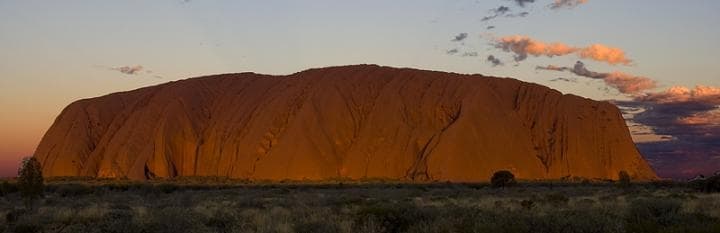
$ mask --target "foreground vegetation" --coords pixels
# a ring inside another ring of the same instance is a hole
[[[67,180],[46,181],[44,195],[29,205],[24,202],[14,183],[0,183],[0,232],[720,232],[720,194],[699,191],[686,184],[658,183],[619,185],[612,183],[521,183],[509,187],[495,188],[489,184],[406,184],[377,182],[369,184],[356,183],[306,184],[293,183],[277,184],[253,184],[233,181],[211,180],[183,180],[140,183],[127,181]]]

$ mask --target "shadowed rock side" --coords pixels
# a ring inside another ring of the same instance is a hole
[[[288,76],[273,76],[250,73],[232,74],[195,78],[74,102],[63,111],[45,135],[36,152],[47,176],[126,177],[132,179],[185,176],[220,176],[258,180],[288,180],[365,179],[372,178],[423,181],[486,181],[495,170],[508,169],[521,179],[556,179],[566,177],[616,179],[619,171],[624,170],[637,179],[655,179],[654,173],[635,148],[621,114],[614,105],[560,93],[542,86],[509,79],[363,65],[308,70]]]

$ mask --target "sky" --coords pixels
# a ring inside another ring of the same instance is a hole
[[[115,1],[105,0],[67,1],[0,0],[0,176],[15,176],[20,158],[32,155],[43,135],[63,108],[73,101],[198,76],[224,73],[253,72],[271,74],[290,74],[310,68],[356,64],[369,64],[510,77],[551,87],[565,93],[614,102],[623,110],[640,151],[662,177],[685,178],[720,170],[720,70],[718,63],[720,31],[716,25],[720,20],[720,0],[675,1],[669,0],[369,0],[361,1],[335,0],[203,1],[197,0]]]

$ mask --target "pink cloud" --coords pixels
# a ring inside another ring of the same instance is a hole
[[[527,36],[515,35],[500,38],[496,40],[495,47],[507,52],[511,52],[515,54],[515,61],[520,61],[524,60],[530,55],[537,57],[542,56],[552,57],[557,56],[562,56],[574,54],[583,59],[589,59],[614,65],[620,64],[625,65],[631,65],[633,61],[626,57],[625,51],[621,49],[600,44],[594,44],[587,47],[576,47],[561,43],[556,42],[552,43],[548,43],[533,39]]]

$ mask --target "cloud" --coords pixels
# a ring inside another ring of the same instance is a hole
[[[588,0],[554,0],[554,2],[549,5],[549,8],[552,9],[571,8],[573,8],[579,5],[584,4],[588,2]]]
[[[631,75],[616,71],[608,74],[603,78],[606,84],[617,89],[624,94],[636,94],[646,90],[652,89],[656,87],[656,81],[653,80],[646,77],[636,76]]]
[[[124,74],[130,75],[134,75],[138,74],[145,69],[144,68],[144,67],[140,65],[137,65],[133,66],[129,66],[113,67],[109,69],[113,70],[118,71]]]
[[[625,65],[629,65],[633,62],[627,58],[626,59],[625,53],[622,49],[610,47],[604,45],[598,44],[594,44],[580,50],[579,51],[579,56],[583,58],[587,58],[592,59],[598,61],[606,62],[612,65],[621,64]]]
[[[570,69],[567,67],[560,67],[552,65],[547,65],[549,66],[537,66],[536,69],[538,70],[542,70],[559,71],[566,71]]]
[[[148,77],[152,77],[158,79],[163,79],[164,77],[158,74],[155,74],[155,72],[151,70],[147,69],[141,65],[137,65],[131,66],[129,65],[125,66],[111,67],[99,65],[94,65],[92,66],[99,69],[116,71],[126,75],[136,75]]]
[[[525,17],[529,15],[529,12],[522,12],[514,14],[510,14],[511,10],[509,7],[504,6],[500,6],[497,8],[491,9],[490,12],[491,14],[482,18],[481,21],[488,21],[494,19],[498,17],[506,17],[510,18],[519,17]]]
[[[510,12],[510,8],[505,6],[501,6],[497,8],[492,10],[491,11],[497,14],[503,15],[504,14]]]
[[[700,85],[692,89],[681,86],[675,86],[661,92],[649,93],[644,96],[638,97],[638,100],[647,102],[651,102],[664,104],[673,103],[688,103],[695,102],[706,103],[714,105],[720,105],[720,87],[704,86]]]
[[[627,65],[632,64],[632,61],[626,57],[625,52],[621,49],[598,44],[594,44],[584,48],[579,48],[561,43],[548,43],[533,39],[527,36],[516,35],[499,38],[494,42],[494,46],[506,52],[510,52],[515,54],[515,62],[524,61],[530,55],[538,57],[543,56],[551,57],[558,56],[563,56],[571,54],[575,54],[579,57],[585,59],[591,59],[596,61],[605,62],[612,65],[620,64]]]
[[[481,19],[481,21],[488,21],[492,19],[494,19],[500,16],[502,16],[509,12],[510,12],[510,8],[505,6],[500,6],[497,8],[491,9],[490,11],[491,15],[486,16]]]
[[[539,66],[535,69],[542,70],[558,71],[561,72],[568,71],[576,75],[593,79],[600,79],[604,81],[606,85],[615,89],[624,94],[628,94],[639,95],[641,92],[652,89],[656,87],[656,82],[650,78],[631,75],[616,71],[609,73],[602,73],[588,70],[584,63],[578,60],[572,68],[568,67],[561,67],[549,65],[550,66]]]
[[[464,40],[468,38],[468,33],[461,33],[457,35],[450,41],[456,42],[459,42]]]
[[[517,35],[515,36],[509,36],[496,39],[495,47],[507,52],[511,52],[515,54],[513,59],[517,62],[527,59],[528,55],[539,56],[546,56],[550,57],[557,56],[561,56],[573,53],[577,51],[577,49],[561,43],[550,43],[550,44],[535,40],[526,36],[521,36]]]
[[[509,0],[515,2],[518,6],[523,7],[524,7],[529,4],[534,3],[535,0]]]
[[[549,80],[551,82],[563,81],[564,82],[577,82],[577,80],[576,79],[560,78],[557,78]]]
[[[456,47],[455,49],[451,49],[446,51],[446,54],[451,55],[457,54],[459,51]]]
[[[636,97],[629,101],[616,101],[617,105],[624,107],[620,109],[642,109],[632,113],[632,121],[651,128],[656,135],[666,135],[671,136],[670,140],[655,141],[639,143],[638,147],[660,173],[661,176],[670,177],[681,177],[685,178],[700,174],[709,174],[720,168],[720,161],[708,158],[720,156],[720,87],[700,86],[692,88],[677,86],[663,91],[648,93]]]
[[[502,61],[494,56],[493,55],[489,55],[486,60],[487,62],[491,63],[493,67],[497,66],[501,66],[504,65]]]
[[[476,52],[464,52],[462,55],[462,57],[477,57],[478,55],[478,53]]]

